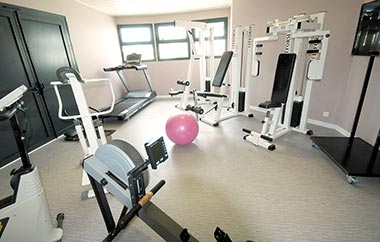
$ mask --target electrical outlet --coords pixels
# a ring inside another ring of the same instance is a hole
[[[329,117],[329,112],[323,112],[323,117]]]

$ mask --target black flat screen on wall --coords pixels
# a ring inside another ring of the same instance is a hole
[[[362,5],[361,11],[356,33],[354,44],[352,51],[352,55],[356,55],[369,56],[371,51],[380,51],[380,1],[371,1],[373,2],[366,3]]]

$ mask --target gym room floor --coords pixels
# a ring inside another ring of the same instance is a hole
[[[176,100],[158,99],[127,122],[106,121],[105,129],[118,129],[112,138],[129,140],[145,157],[143,143],[153,137],[164,135],[170,158],[155,171],[151,171],[151,180],[148,188],[163,178],[167,183],[153,199],[152,201],[201,241],[214,241],[213,232],[217,225],[229,234],[233,241],[253,240],[257,242],[324,241],[366,242],[380,240],[380,188],[380,178],[359,178],[357,185],[348,184],[341,171],[318,149],[312,148],[310,139],[306,135],[292,132],[276,140],[277,150],[271,152],[244,141],[242,127],[260,130],[260,117],[256,118],[239,117],[223,122],[217,129],[200,122],[200,132],[194,143],[186,146],[175,146],[165,135],[165,122],[169,116],[180,111],[174,108]],[[65,142],[61,138],[31,153],[31,161],[38,167],[53,217],[59,212],[65,213],[63,242],[87,242],[102,241],[107,234],[95,199],[81,200],[81,193],[87,189],[80,186],[82,173],[79,163],[83,155],[78,142]],[[127,228],[114,241],[163,241],[140,220],[136,217]],[[17,162],[0,171],[0,193],[2,197],[11,193],[9,186],[9,172],[21,163]],[[312,125],[315,135],[338,135],[333,131]],[[108,195],[116,219],[122,206],[117,200]]]

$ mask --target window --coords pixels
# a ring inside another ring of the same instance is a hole
[[[189,59],[190,55],[189,54],[189,44],[187,34],[185,28],[175,27],[173,22],[169,23],[163,23],[155,24],[156,40],[157,46],[158,60],[186,59]]]
[[[153,37],[152,24],[134,24],[132,25],[118,25],[118,31],[121,48],[122,53],[123,61],[125,61],[126,56],[133,53],[137,53],[142,55],[142,61],[153,61],[156,59],[155,56],[154,44]]]
[[[142,61],[155,61],[157,55],[157,60],[161,61],[168,60],[173,60],[190,59],[190,45],[188,36],[185,28],[177,27],[174,26],[174,22],[154,24],[155,30],[153,34],[153,24],[134,24],[118,25],[118,31],[122,54],[123,60],[125,61],[126,56],[133,53],[142,54]],[[227,34],[228,20],[227,16],[222,18],[218,18],[198,20],[192,20],[194,21],[205,22],[210,26],[214,27],[214,57],[220,57],[227,48]],[[199,48],[199,31],[199,30],[192,31],[192,36],[195,42],[195,48]],[[208,55],[210,47],[208,34],[205,36],[206,40],[206,50]]]
[[[219,57],[221,57],[224,51],[226,51],[227,47],[227,17],[222,17],[224,18],[205,19],[201,20],[197,20],[195,21],[204,22],[208,24],[208,26],[215,28],[214,29],[214,56]],[[195,42],[196,48],[199,48],[199,31],[194,31],[193,33],[193,37]],[[209,42],[209,36],[207,35],[204,37],[206,38],[206,42]],[[207,49],[208,47],[207,53],[209,53],[209,43],[206,43]]]

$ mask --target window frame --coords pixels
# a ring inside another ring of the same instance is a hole
[[[155,32],[156,45],[157,57],[157,61],[163,61],[182,60],[186,60],[190,59],[190,42],[187,34],[186,32],[186,37],[185,39],[165,40],[160,40],[160,38],[158,28],[162,26],[173,26],[174,28],[174,22],[164,22],[160,23],[156,23],[154,24]],[[169,44],[172,43],[187,43],[187,52],[188,56],[186,57],[181,57],[165,59],[161,59],[160,56],[159,44]]]
[[[224,22],[224,36],[214,36],[214,41],[217,40],[225,40],[225,47],[224,51],[227,51],[228,41],[228,16],[223,17],[211,18],[206,19],[202,19],[192,20],[198,22],[203,22],[207,24],[212,23],[220,22]],[[192,34],[193,36],[194,42],[198,42],[199,40],[200,39],[195,36],[195,32],[194,30]],[[220,58],[221,56],[221,55],[219,56],[214,56],[214,58]],[[208,39],[209,38],[205,38],[206,42]]]
[[[148,59],[143,61],[146,62],[155,61],[157,60],[156,51],[156,46],[154,40],[155,38],[153,30],[153,24],[151,23],[145,23],[141,24],[118,24],[117,27],[119,41],[122,60],[123,64],[124,62],[125,64],[126,56],[124,56],[123,48],[124,46],[133,45],[145,45],[149,44],[152,46],[153,52],[153,59]],[[148,27],[151,35],[151,41],[143,41],[127,42],[123,42],[122,40],[121,29],[130,28],[136,28],[139,27]]]

